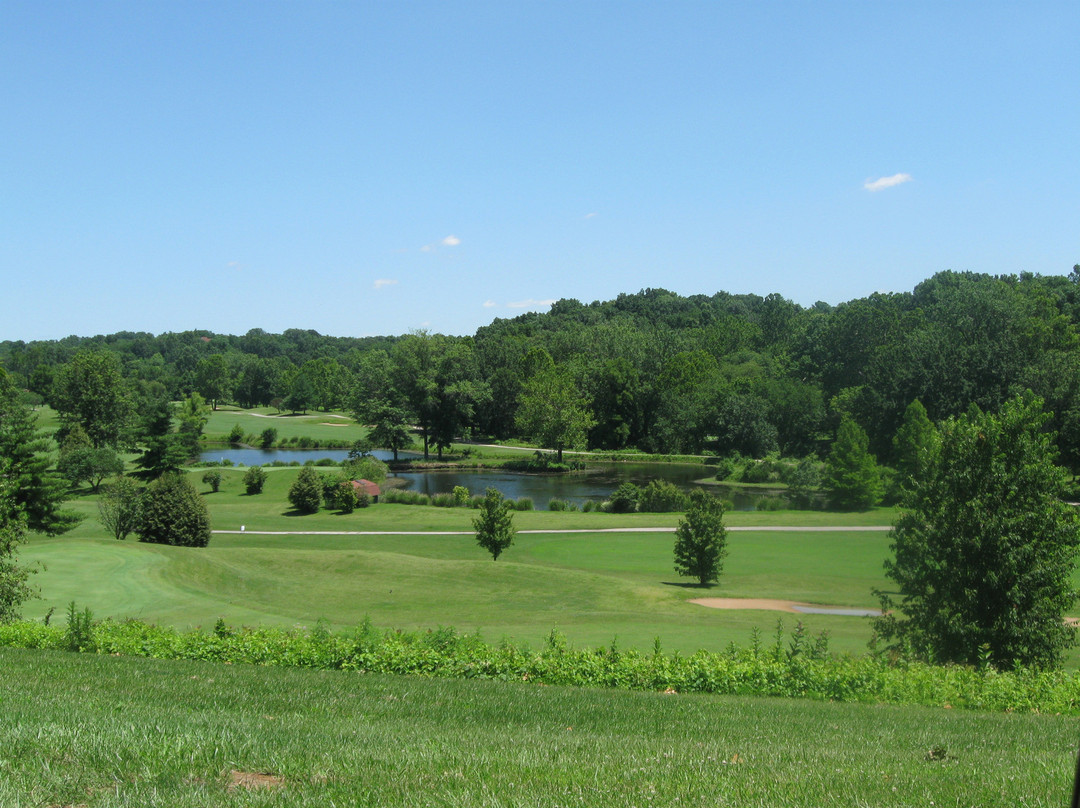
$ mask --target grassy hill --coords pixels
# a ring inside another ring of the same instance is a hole
[[[412,628],[452,625],[460,631],[480,630],[490,642],[505,637],[537,643],[556,625],[576,644],[607,645],[616,637],[623,647],[651,648],[658,635],[667,650],[719,649],[731,641],[746,645],[755,627],[770,633],[779,614],[765,611],[718,611],[688,602],[702,596],[777,598],[867,608],[876,606],[871,589],[885,584],[881,563],[888,549],[886,532],[731,532],[730,553],[719,586],[703,590],[673,573],[672,533],[523,533],[497,563],[474,543],[470,510],[381,504],[346,516],[325,511],[309,516],[291,516],[285,494],[298,469],[269,469],[265,492],[255,497],[243,494],[242,470],[225,469],[221,491],[212,493],[191,474],[210,507],[214,528],[246,532],[215,535],[208,548],[196,550],[116,541],[103,535],[92,496],[74,502],[88,517],[73,533],[53,539],[34,537],[21,553],[23,560],[42,562],[46,570],[35,578],[44,598],[26,604],[25,616],[40,619],[50,608],[62,613],[71,599],[90,607],[98,617],[134,617],[181,626],[211,625],[219,616],[234,624],[309,625],[322,618],[333,628],[353,627],[369,616],[377,626]],[[522,512],[513,517],[519,530],[674,528],[678,515]],[[800,618],[812,633],[829,630],[834,650],[862,651],[871,634],[867,621],[861,618],[786,614],[789,628]],[[728,524],[742,527],[767,524],[882,523],[889,513],[864,514],[777,513],[731,513]],[[257,531],[372,531],[382,535],[260,535]],[[460,531],[465,535],[393,535],[395,531]]]
[[[0,649],[0,738],[0,805],[189,807],[374,805],[497,806],[914,806],[1059,806],[1068,800],[1075,752],[1075,719],[1048,715],[991,714],[956,710],[543,687],[515,682],[440,680]]]

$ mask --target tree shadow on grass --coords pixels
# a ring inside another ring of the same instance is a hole
[[[714,583],[701,584],[696,582],[687,582],[661,581],[661,585],[683,588],[701,590],[711,589],[717,585]]]

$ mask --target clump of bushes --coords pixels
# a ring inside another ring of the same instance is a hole
[[[636,484],[629,482],[625,482],[620,485],[612,494],[609,500],[609,506],[610,512],[617,513],[631,513],[637,510],[641,490]]]
[[[288,499],[295,509],[303,514],[309,514],[316,513],[319,509],[323,491],[319,476],[313,466],[303,466],[290,488],[288,494]]]
[[[579,507],[576,502],[563,500],[556,498],[552,498],[548,503],[548,510],[560,512],[567,511],[578,511]]]
[[[755,510],[760,511],[767,512],[783,510],[787,504],[784,499],[780,497],[761,497],[755,504]]]
[[[672,483],[662,480],[653,480],[641,490],[638,500],[638,510],[642,512],[657,513],[680,512],[685,511],[688,505],[688,496]]]
[[[438,493],[430,496],[421,492],[398,489],[387,489],[381,496],[384,503],[444,507],[479,508],[484,499],[483,495],[470,495],[465,486],[456,486],[453,492],[447,493]],[[516,500],[507,500],[513,509],[519,511],[530,511],[534,509],[534,504],[532,499],[528,497],[523,497]]]
[[[201,480],[204,484],[210,485],[212,492],[216,493],[219,491],[222,480],[221,472],[213,469],[204,473]]]
[[[243,484],[248,495],[258,494],[262,492],[266,478],[266,472],[259,466],[252,466],[245,473],[243,479]]]
[[[139,516],[135,531],[141,541],[146,542],[180,546],[205,547],[209,542],[211,534],[209,513],[206,504],[183,473],[166,473],[151,483],[143,493],[139,508]]]

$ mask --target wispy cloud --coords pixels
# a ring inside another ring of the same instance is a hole
[[[510,308],[535,308],[548,307],[555,303],[555,299],[538,300],[534,299],[527,299],[522,301],[510,302],[505,305]]]
[[[436,251],[439,247],[456,247],[462,243],[460,238],[455,235],[451,234],[434,243],[426,244],[418,249],[422,252],[428,253]]]
[[[486,308],[489,308],[494,307],[498,305],[495,301],[490,300],[486,300],[482,305]]]
[[[911,181],[913,179],[911,175],[906,173],[898,173],[891,176],[865,181],[863,186],[867,191],[875,192]]]
[[[376,290],[381,289],[385,287],[394,285],[398,284],[398,281],[393,279],[376,279],[373,285]]]
[[[593,212],[587,214],[582,218],[586,219],[590,219],[593,218],[597,216],[597,213]]]

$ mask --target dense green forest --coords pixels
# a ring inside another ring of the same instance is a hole
[[[909,404],[918,399],[933,422],[977,407],[992,412],[1013,395],[1029,389],[1043,399],[1063,462],[1075,471],[1080,461],[1080,265],[1067,276],[995,276],[953,271],[937,273],[908,293],[877,294],[833,306],[822,303],[806,308],[777,295],[678,295],[662,289],[648,289],[602,302],[557,301],[548,312],[497,320],[464,338],[419,332],[398,336],[346,339],[293,328],[277,335],[254,329],[240,336],[194,331],[156,335],[130,332],[47,341],[0,343],[0,363],[31,399],[50,403],[66,425],[99,423],[79,412],[89,385],[104,388],[100,406],[116,416],[88,439],[95,445],[114,445],[133,434],[160,402],[182,400],[195,391],[214,406],[224,402],[289,410],[344,409],[376,427],[376,441],[390,447],[405,425],[417,431],[426,448],[438,450],[463,437],[530,438],[549,448],[635,449],[658,453],[825,456],[842,422],[851,421],[863,429],[879,462],[894,464],[894,439]]]

